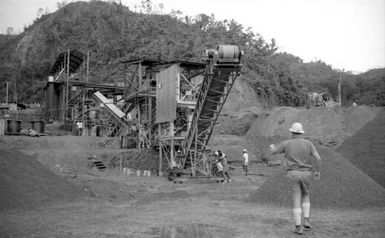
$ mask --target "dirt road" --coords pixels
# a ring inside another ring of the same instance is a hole
[[[223,184],[175,184],[159,177],[136,177],[124,175],[117,170],[112,170],[101,172],[93,170],[70,181],[84,188],[93,189],[93,196],[79,202],[62,204],[28,210],[7,210],[0,213],[0,237],[297,237],[292,231],[291,209],[287,208],[268,207],[244,202],[250,191],[254,191],[268,176],[260,176],[263,172],[267,175],[275,172],[275,168],[268,169],[260,164],[253,164],[252,175],[244,177],[239,166],[232,173],[234,182]],[[385,232],[385,209],[368,209],[364,210],[312,210],[314,230],[306,233],[305,237],[382,237]]]

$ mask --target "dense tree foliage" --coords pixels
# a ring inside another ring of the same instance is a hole
[[[125,73],[123,65],[118,63],[123,59],[135,59],[142,58],[164,60],[178,60],[200,61],[203,50],[221,44],[238,44],[245,52],[242,77],[252,85],[263,102],[273,105],[288,105],[297,106],[304,105],[307,91],[330,91],[335,97],[339,78],[343,78],[343,98],[345,102],[354,101],[365,103],[383,102],[383,91],[375,85],[384,85],[384,71],[374,74],[368,73],[357,77],[345,72],[338,72],[322,62],[303,63],[302,59],[286,53],[278,53],[274,39],[268,42],[260,35],[255,33],[233,20],[216,21],[214,17],[203,14],[194,17],[182,16],[181,11],[173,11],[169,14],[162,14],[163,5],[154,6],[150,0],[143,0],[134,12],[116,1],[103,2],[94,0],[90,2],[79,2],[73,3],[61,2],[58,10],[51,14],[40,14],[38,19],[21,34],[14,36],[0,36],[0,85],[10,81],[11,88],[17,88],[18,101],[32,102],[42,99],[42,91],[51,66],[60,52],[70,49],[78,49],[84,52],[90,51],[91,79],[96,82],[114,82],[121,81]],[[5,90],[0,90],[0,102],[4,98]],[[370,78],[370,84],[366,79]],[[370,91],[370,97],[366,94]],[[11,90],[11,100],[13,95]]]

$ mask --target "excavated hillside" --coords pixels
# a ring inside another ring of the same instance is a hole
[[[247,134],[248,139],[257,136],[269,137],[276,136],[289,137],[290,133],[287,129],[295,122],[301,122],[303,125],[306,132],[306,137],[314,139],[324,143],[333,141],[337,144],[343,141],[347,138],[353,135],[362,127],[376,116],[382,109],[366,106],[354,106],[356,107],[341,108],[341,110],[324,107],[314,107],[309,109],[305,108],[283,107],[277,107],[270,111],[267,111],[259,114],[257,119],[253,123]]]

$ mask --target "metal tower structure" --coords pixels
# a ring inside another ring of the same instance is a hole
[[[240,73],[241,67],[240,61],[243,53],[239,50],[238,46],[228,45],[220,45],[214,50],[209,50],[205,51],[206,61],[205,70],[192,74],[192,77],[185,77],[177,66],[173,66],[157,74],[157,120],[158,126],[160,162],[159,168],[160,172],[162,168],[163,155],[169,163],[171,168],[179,165],[179,168],[188,169],[193,177],[200,176],[211,176],[211,162],[207,145],[218,117],[224,104],[237,77]],[[184,117],[183,123],[178,123],[178,112],[183,113]],[[183,102],[181,98],[190,97],[190,101]],[[179,133],[181,128],[185,128],[184,133]],[[200,80],[195,79],[200,75]],[[175,124],[180,124],[179,128]],[[182,88],[188,88],[183,91]]]

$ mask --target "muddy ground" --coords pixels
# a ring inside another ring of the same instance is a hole
[[[236,136],[219,134],[212,140],[213,147],[223,148],[232,158],[231,183],[206,183],[199,180],[181,184],[175,184],[160,176],[142,177],[124,175],[118,168],[111,168],[101,171],[88,167],[88,157],[95,155],[106,163],[117,155],[128,151],[117,149],[118,142],[94,137],[82,137],[64,136],[35,138],[18,136],[0,136],[0,149],[10,151],[19,150],[29,158],[35,159],[56,175],[82,189],[85,195],[75,201],[63,201],[35,207],[19,207],[0,210],[0,237],[152,237],[299,237],[293,233],[292,212],[290,208],[261,205],[256,202],[247,202],[246,198],[267,180],[279,171],[282,167],[268,167],[260,161],[260,155],[254,152],[249,175],[244,176],[237,152],[244,147],[255,151],[259,148],[251,148],[250,135]],[[304,237],[385,237],[385,207],[373,207],[375,208],[335,209],[312,209],[311,213],[313,230],[305,233]],[[267,144],[277,139],[276,138],[259,139],[259,144]],[[279,125],[291,122],[278,120]],[[251,130],[262,131],[254,125]]]

